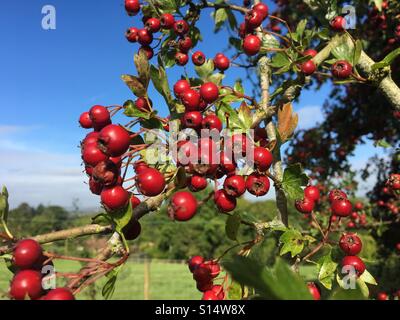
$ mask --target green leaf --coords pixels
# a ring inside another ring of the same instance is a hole
[[[373,2],[380,12],[381,10],[382,12],[382,6],[383,0],[372,0],[369,2]]]
[[[104,225],[102,226],[110,225],[113,221],[109,214],[104,213],[101,213],[91,218],[93,224]]]
[[[134,61],[136,68],[137,69],[140,81],[147,90],[149,84],[150,78],[150,67],[148,59],[146,54],[142,51],[138,52],[140,53],[134,55]]]
[[[391,144],[386,141],[385,139],[380,139],[382,140],[375,141],[374,144],[375,147],[392,148]]]
[[[240,129],[241,127],[240,121],[237,113],[229,104],[225,102],[222,102],[218,104],[217,109],[217,115],[220,120],[225,124],[227,123],[227,118],[229,122],[229,128],[232,129]]]
[[[280,46],[280,44],[278,40],[273,36],[269,34],[265,33],[262,37],[262,47],[260,51],[261,53],[265,53],[267,51],[264,49],[279,48]]]
[[[395,58],[400,55],[400,48],[397,48],[386,56],[384,59],[379,62],[375,63],[371,68],[372,72],[373,71],[377,69],[386,67],[391,65]]]
[[[280,68],[285,66],[290,65],[291,62],[290,61],[286,54],[282,52],[279,52],[274,55],[269,63],[270,66],[276,68]]]
[[[213,13],[213,17],[215,21],[215,31],[218,32],[224,23],[228,18],[227,10],[224,8],[219,8]]]
[[[357,284],[355,289],[347,289],[339,288],[333,292],[331,296],[328,298],[331,300],[365,300],[365,298],[363,294],[359,285],[358,286]]]
[[[341,60],[353,61],[354,55],[354,47],[349,45],[352,42],[344,41],[343,42],[333,48],[331,52],[336,59]]]
[[[225,74],[219,73],[215,73],[210,76],[209,76],[207,80],[214,83],[219,86],[221,85],[222,81],[225,77]]]
[[[186,171],[184,167],[179,167],[179,169],[177,171],[175,178],[175,184],[178,189],[186,187],[187,183],[187,180]]]
[[[299,254],[303,251],[305,243],[302,234],[297,230],[293,229],[289,229],[282,234],[279,240],[283,245],[280,251],[281,256],[287,253],[291,253],[292,258]]]
[[[356,281],[356,282],[360,289],[364,297],[367,298],[369,297],[369,289],[366,283],[360,278],[359,277]]]
[[[242,298],[242,286],[238,283],[234,281],[229,285],[228,295],[228,299],[231,300],[241,300]]]
[[[123,265],[122,265],[115,268],[105,276],[109,279],[108,280],[103,287],[102,292],[103,297],[107,300],[111,298],[115,291],[115,286],[118,276],[119,273],[122,268]]]
[[[304,32],[305,29],[307,24],[307,19],[304,19],[300,21],[297,26],[296,31],[297,35],[299,40],[302,39]]]
[[[236,81],[234,85],[234,91],[238,92],[242,94],[244,94],[244,90],[241,79],[240,79]]]
[[[212,59],[207,59],[205,63],[201,66],[195,66],[195,70],[198,76],[203,80],[207,80],[211,75],[214,71],[214,63]]]
[[[283,177],[282,186],[285,192],[291,200],[301,199],[304,197],[304,193],[302,187],[307,185],[309,181],[308,176],[304,172],[301,166],[302,165],[298,163],[289,166],[285,169]]]
[[[3,222],[7,222],[9,207],[8,198],[9,196],[7,188],[4,186],[2,187],[2,191],[0,194],[0,215],[1,219]]]
[[[163,124],[159,119],[155,118],[151,118],[149,119],[141,119],[140,123],[143,128],[152,129],[163,129]]]
[[[116,225],[116,229],[119,233],[130,221],[133,213],[131,201],[129,201],[129,203],[126,207],[115,212],[110,213],[113,220]]]
[[[294,300],[311,300],[312,298],[306,285],[299,275],[292,271],[289,267],[283,260],[277,259],[273,268],[269,269],[262,265],[259,261],[249,258],[237,256],[233,260],[227,261],[224,264],[225,269],[232,275],[233,279],[241,284],[255,289],[257,294],[262,298],[267,299]]]
[[[374,277],[373,277],[366,269],[360,277],[361,280],[366,283],[373,285],[377,285],[377,283]]]
[[[151,65],[150,70],[150,76],[155,88],[164,98],[169,107],[170,111],[174,109],[173,98],[171,94],[165,69],[161,64],[162,61],[160,59],[159,64],[160,64],[159,68],[158,68],[153,65]]]
[[[241,127],[242,129],[246,129],[250,128],[253,122],[252,114],[250,109],[248,105],[244,102],[243,102],[239,108],[238,111],[238,116],[239,120],[241,123]]]
[[[122,79],[134,94],[134,95],[138,97],[142,97],[145,96],[147,91],[143,84],[141,83],[140,79],[134,76],[130,75],[122,75]]]
[[[237,240],[237,237],[239,229],[241,222],[241,218],[239,214],[237,213],[235,213],[231,215],[227,218],[225,229],[227,237],[232,240],[235,241]]]
[[[136,117],[145,119],[149,119],[152,117],[152,113],[150,112],[144,112],[137,109],[134,102],[131,100],[127,100],[124,104],[124,114],[129,117]]]
[[[358,64],[363,48],[362,43],[362,41],[358,39],[359,40],[356,40],[354,53],[353,64],[354,66]]]
[[[318,279],[323,286],[328,289],[332,289],[332,285],[333,281],[335,278],[335,273],[338,264],[332,260],[331,256],[331,252],[329,252],[329,253],[319,259],[318,263],[319,269]]]
[[[237,38],[231,37],[229,39],[230,46],[231,44],[236,50],[241,51],[242,51],[242,40]]]

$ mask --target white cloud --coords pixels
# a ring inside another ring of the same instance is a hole
[[[305,129],[309,128],[322,121],[323,119],[322,107],[320,106],[306,106],[296,111],[298,113],[299,119],[299,129]]]

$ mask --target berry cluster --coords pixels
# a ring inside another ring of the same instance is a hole
[[[363,274],[366,268],[364,262],[357,255],[361,252],[362,248],[362,242],[360,238],[356,234],[352,233],[346,233],[341,236],[339,242],[339,246],[346,256],[342,260],[342,266],[353,266],[355,271],[358,277]]]
[[[201,292],[203,292],[202,300],[225,300],[225,293],[223,284],[215,285],[214,282],[220,273],[221,269],[219,263],[216,261],[207,261],[201,256],[194,256],[188,261],[189,271],[193,274],[193,278],[196,282],[197,289]]]
[[[19,241],[14,247],[12,260],[14,273],[15,273],[10,285],[9,295],[14,299],[19,300],[29,299],[34,300],[74,300],[74,296],[68,288],[57,288],[49,290],[44,290],[42,286],[42,279],[43,279],[41,271],[44,266],[53,266],[52,262],[47,259],[43,253],[42,248],[38,242],[32,239],[25,239]]]

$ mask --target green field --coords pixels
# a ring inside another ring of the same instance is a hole
[[[185,264],[158,262],[153,262],[150,264],[149,283],[149,298],[153,300],[162,300],[166,299],[179,300],[191,299],[196,300],[201,299],[201,293],[196,290],[195,283],[190,272]],[[144,264],[133,261],[129,261],[123,268],[119,274],[114,295],[111,299],[122,300],[140,300],[144,299]],[[77,299],[103,299],[101,292],[102,285],[106,282],[106,278],[97,282],[95,287],[86,288],[82,293],[78,295]],[[2,293],[8,290],[9,281],[13,274],[5,268],[4,262],[0,265],[0,289]],[[61,261],[56,263],[56,271],[61,272],[73,272],[80,269],[80,264],[68,261]],[[57,284],[62,286],[62,283]]]

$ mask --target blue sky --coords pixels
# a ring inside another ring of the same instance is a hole
[[[81,112],[88,110],[94,104],[112,105],[121,104],[132,96],[129,90],[119,78],[123,73],[134,74],[133,56],[138,47],[127,42],[123,36],[127,27],[142,25],[138,17],[129,17],[124,13],[123,0],[93,0],[77,1],[55,0],[21,0],[17,1],[7,0],[0,3],[0,20],[2,24],[2,49],[0,53],[2,68],[0,75],[0,103],[1,107],[0,130],[0,183],[9,186],[11,206],[15,206],[24,200],[35,206],[40,203],[70,206],[75,197],[83,208],[98,206],[98,198],[91,195],[84,183],[86,179],[82,172],[78,143],[87,132],[78,127],[77,120]],[[295,107],[300,116],[301,127],[309,127],[321,119],[321,106],[329,91],[329,86],[325,86],[323,90],[306,92]],[[226,34],[222,32],[212,36],[213,25],[208,10],[199,25],[204,34],[210,34],[210,39],[196,47],[210,57],[226,48]],[[43,6],[49,4],[56,8],[56,30],[44,30],[41,26]],[[223,83],[230,84],[243,74],[236,68],[230,68]],[[364,163],[370,154],[371,147],[367,146],[358,152],[355,158],[356,163]],[[153,101],[161,116],[166,114],[166,106],[157,94]],[[180,76],[181,68],[169,69],[169,76],[172,81]],[[250,92],[250,84],[245,83],[245,88]],[[187,73],[194,74],[190,66]]]

